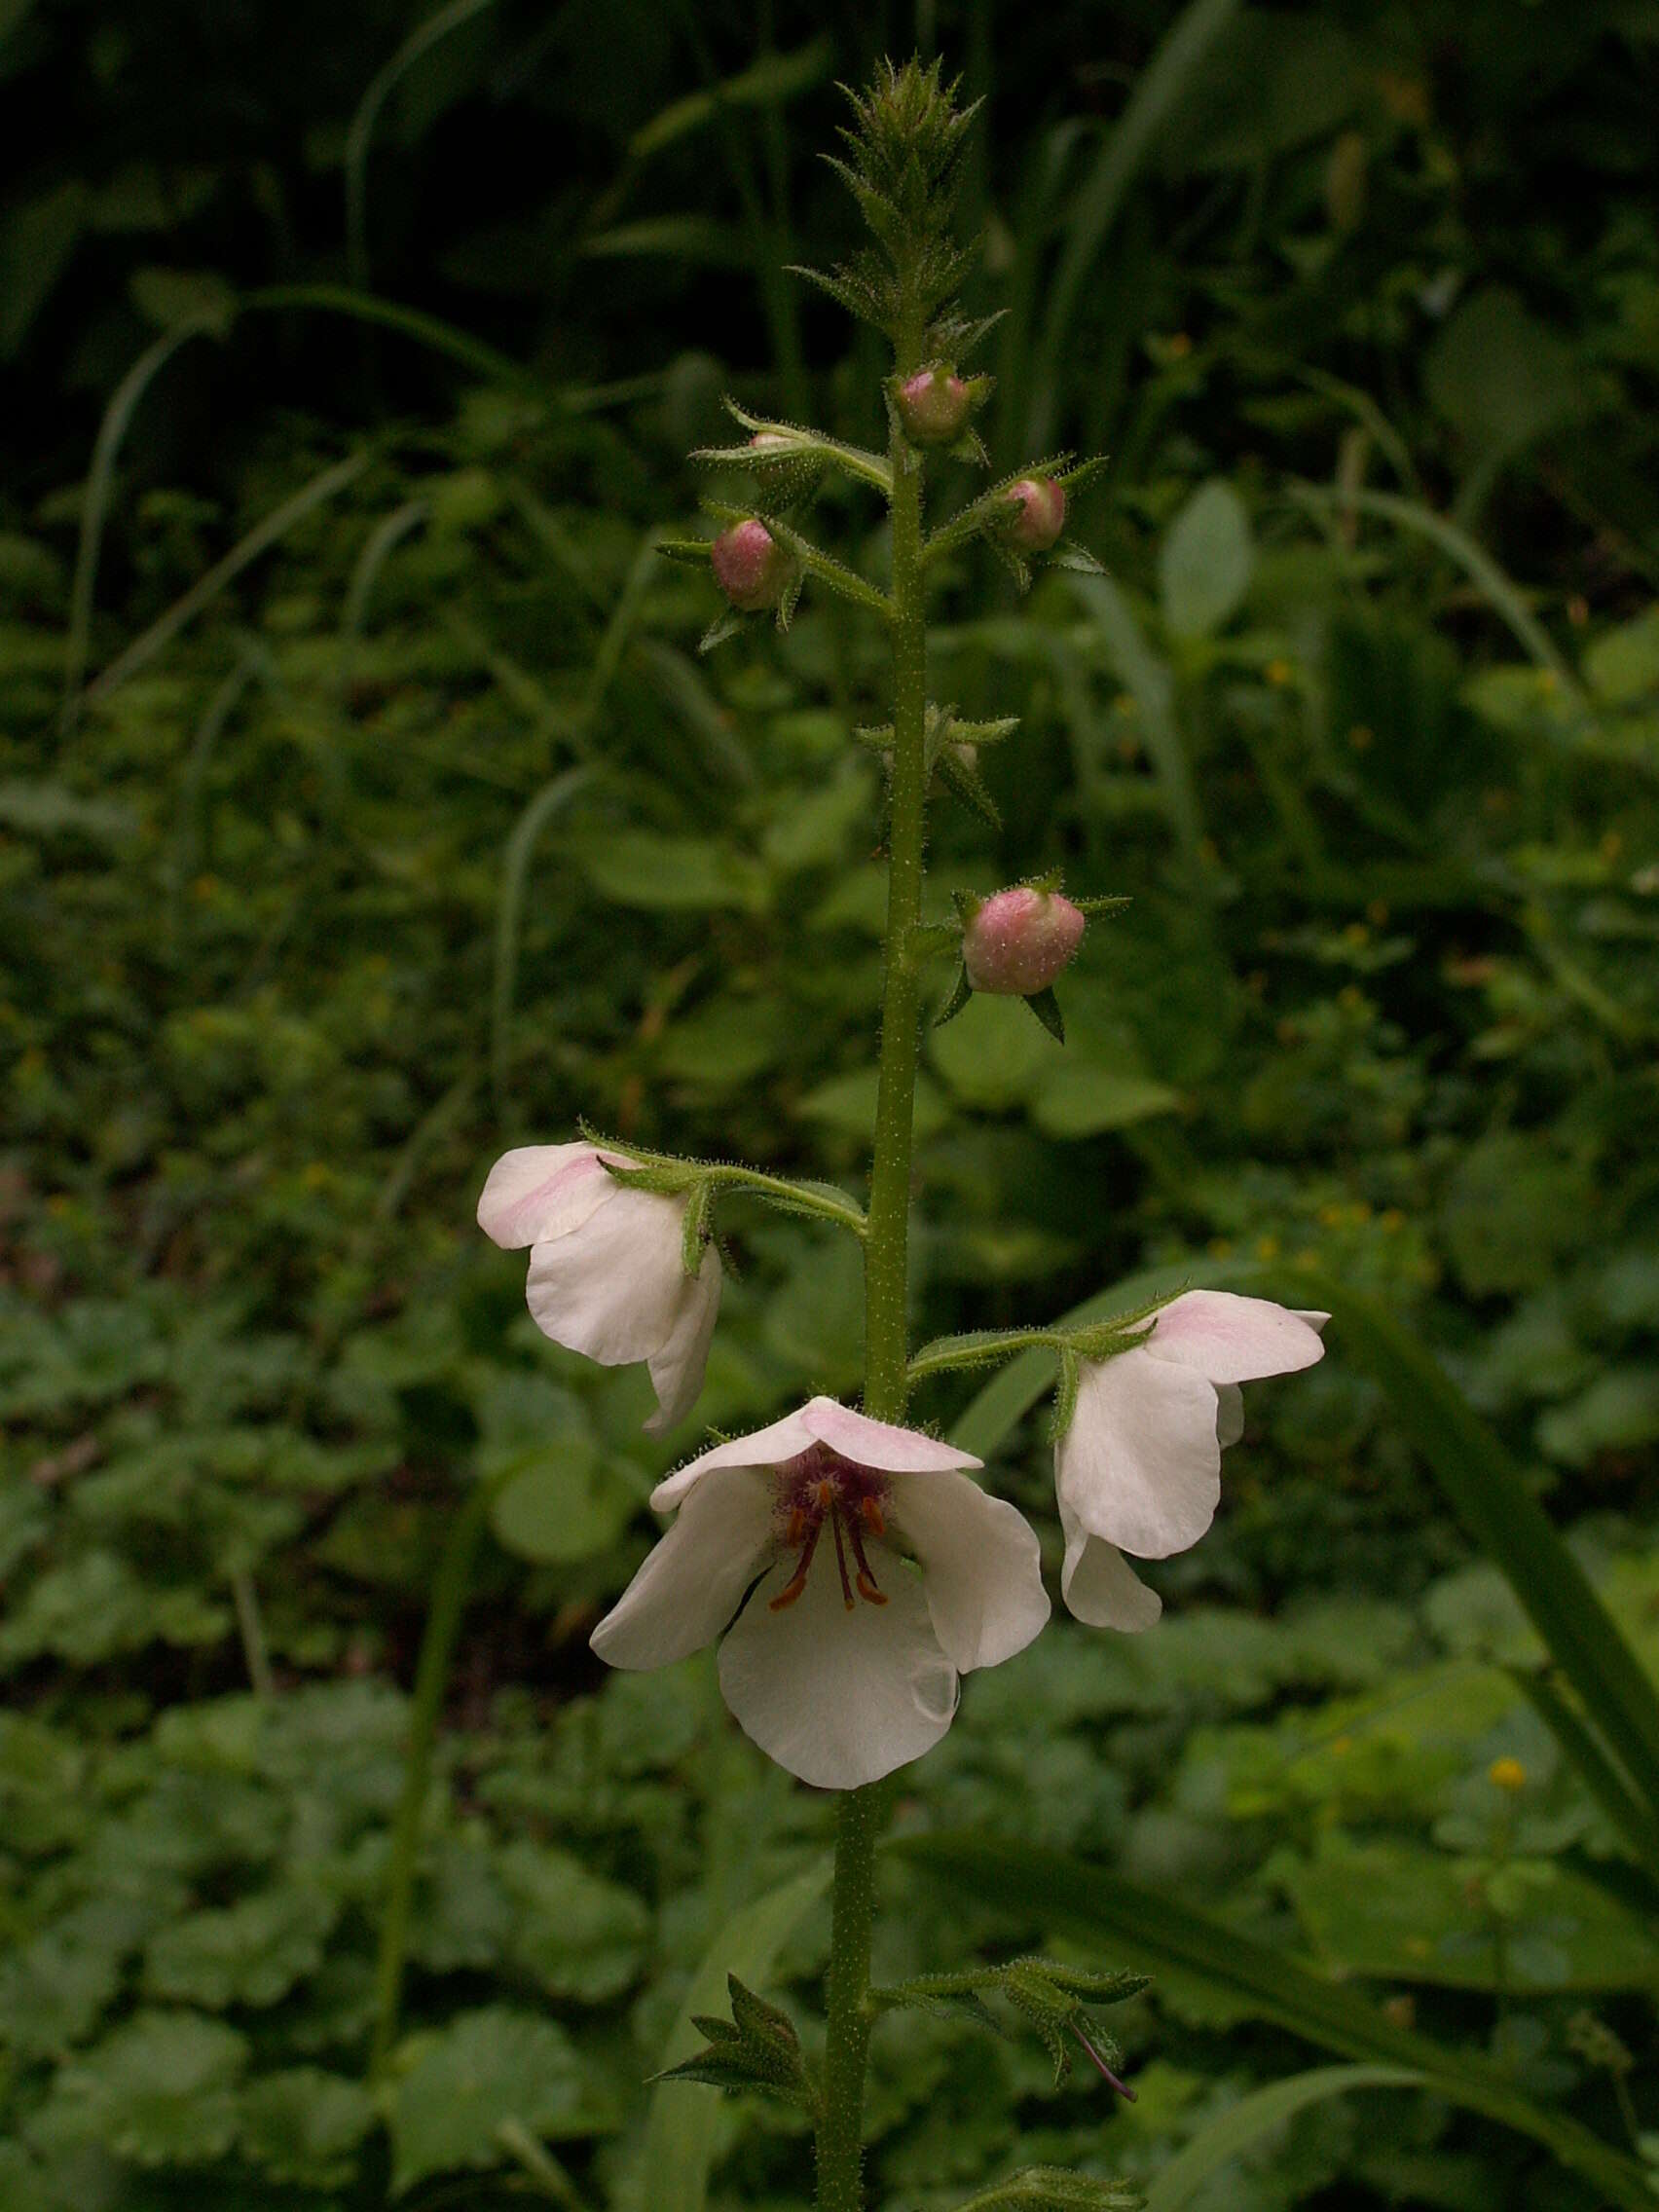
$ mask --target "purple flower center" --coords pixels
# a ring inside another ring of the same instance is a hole
[[[800,1598],[826,1524],[831,1531],[845,1608],[853,1612],[858,1597],[878,1607],[889,1602],[877,1585],[865,1549],[865,1537],[879,1538],[887,1532],[886,1505],[891,1489],[887,1476],[849,1461],[822,1443],[816,1443],[776,1469],[777,1491],[775,1517],[780,1545],[798,1554],[793,1579],[769,1603],[771,1611],[782,1611]]]

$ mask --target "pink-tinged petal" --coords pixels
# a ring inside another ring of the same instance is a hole
[[[1055,1455],[1060,1500],[1088,1531],[1138,1557],[1157,1558],[1184,1550],[1199,1539],[1212,1521],[1220,1495],[1217,1391],[1201,1375],[1140,1346],[1105,1361],[1084,1365],[1074,1419]]]
[[[793,1567],[787,1561],[764,1577],[719,1648],[719,1672],[722,1695],[738,1722],[762,1751],[800,1779],[822,1788],[846,1789],[862,1786],[921,1755],[946,1733],[956,1709],[959,1677],[936,1638],[920,1577],[881,1546],[872,1562],[889,1602],[880,1607],[858,1600],[848,1612],[831,1561],[818,1561],[798,1601],[774,1613],[768,1603],[788,1585]]]
[[[1317,1333],[1321,1334],[1332,1317],[1328,1312],[1315,1309],[1291,1309],[1297,1318],[1309,1326]]]
[[[1062,1594],[1073,1616],[1088,1624],[1137,1634],[1155,1625],[1162,1610],[1161,1598],[1136,1576],[1120,1551],[1100,1537],[1089,1535],[1062,1504],[1060,1517],[1066,1544],[1061,1575]]]
[[[924,1433],[879,1420],[820,1395],[812,1399],[803,1411],[814,1437],[856,1464],[885,1472],[902,1473],[943,1472],[982,1466],[980,1458]]]
[[[1213,1383],[1237,1383],[1301,1370],[1317,1362],[1324,1350],[1316,1328],[1298,1314],[1271,1302],[1224,1292],[1198,1290],[1186,1293],[1159,1310],[1152,1334],[1143,1347],[1157,1357],[1195,1370]]]
[[[963,1474],[899,1474],[892,1489],[892,1520],[899,1533],[908,1540],[923,1570],[923,1587],[938,1641],[960,1673],[1000,1663],[1025,1647],[1047,1623],[1051,1607],[1043,1587],[1038,1539],[1020,1513],[1007,1502],[987,1495]]]
[[[775,1467],[792,1458],[820,1441],[855,1463],[886,1472],[946,1471],[982,1465],[978,1458],[923,1434],[873,1419],[820,1394],[793,1413],[759,1430],[711,1448],[659,1484],[649,1501],[657,1511],[671,1510],[705,1471],[723,1466]]]
[[[591,1634],[591,1648],[611,1667],[643,1671],[670,1664],[713,1642],[729,1621],[768,1552],[772,1536],[772,1499],[768,1484],[753,1471],[727,1470],[699,1488],[647,1557],[617,1603]]]
[[[615,1190],[594,1147],[585,1142],[561,1145],[525,1147],[507,1152],[493,1165],[477,1204],[478,1226],[499,1246],[512,1250],[561,1236],[579,1227]]]
[[[1217,1406],[1217,1444],[1224,1450],[1238,1442],[1242,1436],[1244,1427],[1242,1388],[1235,1384],[1224,1383],[1216,1386]]]
[[[682,1204],[670,1197],[610,1185],[607,1201],[576,1230],[532,1248],[526,1299],[537,1326],[552,1340],[608,1366],[645,1360],[662,1348],[674,1331],[687,1284],[682,1258]]]
[[[669,1338],[648,1360],[648,1372],[659,1402],[659,1411],[644,1423],[646,1433],[657,1435],[678,1423],[691,1410],[701,1390],[710,1344],[715,1330],[721,1293],[721,1270],[718,1253],[711,1246],[695,1278],[685,1278],[680,1312]]]

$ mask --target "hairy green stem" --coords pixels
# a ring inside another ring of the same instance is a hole
[[[490,1502],[489,1489],[482,1484],[475,1486],[453,1522],[438,1566],[418,1662],[402,1788],[394,1824],[376,1968],[371,2075],[383,2075],[396,2033],[409,1934],[421,1832],[437,1726],[455,1642],[465,1608],[475,1556]]]
[[[866,1412],[881,1420],[902,1420],[907,1401],[907,1266],[913,1111],[919,1031],[919,980],[908,943],[920,917],[925,829],[926,635],[921,566],[921,469],[897,425],[891,439],[892,484],[894,709],[890,776],[889,882],[878,1088],[866,1245]],[[871,2019],[866,2004],[873,1903],[873,1862],[885,1794],[876,1783],[844,1795],[838,1813],[831,1908],[831,1954],[828,1985],[824,2117],[817,2132],[818,2212],[863,2212],[862,2135],[864,2090]],[[911,373],[921,350],[920,334],[899,350],[898,374]]]

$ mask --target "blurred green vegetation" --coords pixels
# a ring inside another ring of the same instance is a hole
[[[702,2201],[664,2148],[711,2125],[719,2211],[797,2204],[804,2150],[793,2120],[682,2088],[645,2127],[644,2080],[728,1916],[793,1875],[791,1910],[750,1933],[753,1976],[809,1987],[827,1804],[763,1765],[725,1719],[705,1664],[608,1679],[585,1650],[650,1536],[638,1373],[601,1373],[548,1346],[522,1310],[522,1269],[477,1235],[470,1208],[488,1163],[508,1142],[569,1135],[576,1116],[645,1141],[858,1184],[873,1097],[879,769],[848,741],[884,683],[881,640],[810,592],[787,640],[758,631],[699,661],[713,592],[657,561],[652,536],[696,515],[685,449],[720,433],[719,397],[877,435],[879,363],[782,265],[833,258],[850,219],[818,153],[883,47],[934,39],[988,97],[965,216],[989,225],[972,304],[1005,308],[986,431],[1000,464],[1048,442],[1115,457],[1077,529],[1106,578],[1052,574],[1021,607],[976,555],[946,579],[934,689],[967,715],[1026,718],[986,758],[1000,830],[941,804],[932,897],[1051,866],[1133,905],[1094,927],[1067,986],[1064,1054],[1018,1009],[977,1000],[927,1049],[915,1312],[921,1333],[1044,1318],[1146,1267],[1249,1265],[1292,1303],[1309,1265],[1375,1293],[1426,1341],[1524,1468],[1648,1662],[1659,1660],[1659,6],[1653,0],[919,9],[474,0],[428,15],[215,0],[0,4],[0,2198],[27,2212],[354,2212],[514,2196],[621,2210]],[[972,1828],[1083,1853],[1338,1975],[1614,2140],[1655,2128],[1655,1921],[1604,1811],[1516,1685],[1538,1654],[1500,1576],[1472,1552],[1338,1331],[1324,1365],[1257,1390],[1216,1530],[1155,1571],[1165,1622],[1146,1639],[1053,1628],[1021,1659],[973,1682],[943,1749],[903,1778],[902,1826]],[[1123,2017],[1140,2101],[1111,2115],[1081,2078],[1053,2092],[1042,2051],[926,2018],[884,2025],[871,2088],[879,2202],[940,2212],[1021,2157],[1154,2175],[1181,2141],[1309,2047],[1197,1978],[1165,1973]],[[1582,2208],[1585,2184],[1437,2099],[1370,2092],[1309,2106],[1207,2185],[1227,2211]],[[736,1263],[699,1419],[752,1425],[808,1390],[857,1387],[861,1291],[853,1256],[809,1227],[734,1208],[722,1222]],[[385,2083],[363,2085],[407,1689],[445,1532],[474,1484],[498,1487],[462,1624],[421,1859],[404,2033]],[[888,1875],[884,1977],[1050,1934],[907,1864]],[[994,1477],[1056,1546],[1047,1449],[1034,1419],[1006,1439]],[[822,534],[878,573],[871,508],[827,490]]]

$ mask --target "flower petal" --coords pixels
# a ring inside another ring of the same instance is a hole
[[[563,1235],[581,1225],[616,1188],[604,1169],[599,1153],[588,1143],[516,1148],[502,1156],[492,1168],[477,1204],[478,1225],[501,1247],[512,1250]]]
[[[527,1285],[527,1302],[537,1326],[552,1340],[608,1366],[645,1360],[664,1346],[673,1332],[687,1284],[682,1249],[682,1202],[667,1196],[616,1186],[607,1176],[608,1195],[604,1205],[571,1233],[533,1246]]]
[[[1157,1357],[1194,1369],[1214,1383],[1237,1383],[1304,1369],[1317,1362],[1324,1350],[1316,1328],[1300,1315],[1271,1302],[1224,1292],[1198,1290],[1186,1293],[1159,1310],[1151,1336],[1142,1347]]]
[[[590,1645],[609,1666],[635,1670],[652,1669],[674,1662],[713,1642],[729,1621],[768,1549],[772,1534],[772,1494],[764,1478],[750,1470],[728,1470],[699,1488],[642,1565],[618,1602],[591,1633]]]
[[[1056,1450],[1056,1478],[1062,1503],[1088,1531],[1138,1557],[1160,1558],[1188,1548],[1205,1532],[1214,1515],[1220,1495],[1217,1390],[1199,1374],[1139,1346],[1105,1361],[1084,1365],[1074,1420]]]
[[[943,1471],[982,1465],[979,1458],[918,1432],[878,1421],[820,1394],[793,1413],[759,1430],[709,1449],[656,1486],[650,1501],[658,1511],[670,1510],[704,1472],[725,1465],[775,1466],[794,1457],[815,1442],[822,1442],[856,1463],[884,1471]]]
[[[842,1789],[860,1787],[919,1756],[945,1734],[955,1714],[959,1677],[935,1636],[920,1576],[890,1555],[892,1570],[881,1574],[886,1605],[859,1602],[847,1612],[831,1560],[816,1560],[799,1600],[778,1613],[768,1604],[788,1583],[793,1568],[787,1561],[762,1580],[719,1648],[719,1671],[722,1696],[747,1735],[779,1765],[817,1788]]]
[[[1060,1515],[1066,1545],[1061,1576],[1062,1595],[1073,1615],[1087,1623],[1132,1634],[1154,1626],[1161,1614],[1161,1599],[1136,1576],[1120,1551],[1103,1539],[1089,1534],[1062,1503]]]
[[[1008,1502],[987,1495],[963,1474],[902,1474],[894,1481],[892,1501],[894,1523],[912,1546],[923,1570],[923,1587],[938,1641],[959,1672],[1001,1663],[1025,1647],[1044,1627],[1051,1608],[1043,1587],[1038,1540],[1021,1514]]]
[[[721,1269],[718,1253],[711,1245],[695,1277],[685,1279],[679,1316],[668,1339],[648,1360],[650,1378],[659,1402],[659,1411],[644,1423],[646,1433],[658,1435],[681,1420],[691,1409],[701,1389],[710,1343],[716,1326],[721,1292]]]
[[[1225,1383],[1216,1386],[1217,1406],[1217,1443],[1223,1450],[1240,1441],[1244,1428],[1242,1388],[1236,1384]]]

